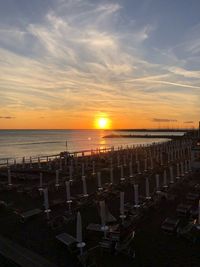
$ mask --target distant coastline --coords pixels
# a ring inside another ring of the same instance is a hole
[[[112,135],[107,135],[102,138],[149,138],[154,139],[152,138],[158,139],[156,138],[171,139],[178,139],[182,138],[183,135],[157,135],[153,134],[155,135],[143,134],[132,134],[126,135],[110,134]]]

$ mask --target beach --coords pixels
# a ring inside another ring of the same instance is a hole
[[[15,158],[21,161],[23,157],[29,158],[30,157],[35,157],[59,154],[62,151],[66,151],[66,148],[69,152],[109,147],[115,146],[114,147],[130,145],[149,144],[156,142],[162,142],[169,139],[162,140],[163,138],[150,139],[138,138],[130,140],[126,138],[120,138],[120,140],[108,139],[102,138],[106,135],[115,133],[115,131],[107,130],[0,130],[0,161],[4,159],[11,158]],[[184,133],[176,133],[180,135]],[[141,135],[144,132],[140,132]],[[67,147],[65,146],[67,141]],[[119,131],[116,133],[120,133]]]
[[[200,1],[106,0],[38,0],[34,1],[0,0],[0,267],[200,267],[200,106],[200,36]]]
[[[57,239],[60,234],[66,233],[76,237],[76,228],[77,212],[80,211],[82,218],[83,239],[86,244],[84,251],[85,258],[89,257],[95,266],[109,266],[113,264],[117,266],[132,266],[133,262],[137,266],[162,266],[167,262],[172,262],[171,266],[188,266],[181,258],[181,253],[187,253],[188,261],[191,257],[192,250],[198,250],[198,243],[190,250],[187,243],[177,240],[175,236],[171,239],[161,230],[161,225],[167,216],[176,217],[176,206],[183,202],[189,192],[200,194],[195,187],[198,183],[198,176],[192,173],[190,167],[190,150],[192,143],[192,139],[185,137],[181,139],[144,146],[132,146],[105,151],[95,150],[92,155],[69,156],[66,152],[56,159],[51,161],[39,162],[12,165],[1,169],[1,212],[2,216],[1,225],[1,235],[45,258],[57,266],[78,266],[77,257],[79,253],[75,246],[71,252],[71,248]],[[92,224],[100,225],[102,220],[99,209],[100,201],[105,201],[112,219],[108,223],[109,231],[107,235],[107,239],[103,238],[103,232],[94,232]],[[116,229],[113,233],[122,235],[119,244],[123,243],[124,236],[135,233],[135,238],[121,250],[115,250],[112,246],[116,241],[112,240],[112,228]],[[123,224],[120,218],[120,191],[125,193],[124,211],[126,215]],[[49,202],[49,213],[47,214],[48,209],[44,203],[44,188],[48,188]],[[38,215],[26,221],[22,222],[23,215],[35,211]],[[160,185],[159,189],[161,193],[157,194],[156,174],[160,175]],[[160,254],[156,263],[155,259],[158,248],[162,245],[162,250],[167,252]],[[70,186],[70,202],[66,193],[66,180]],[[194,253],[192,261],[198,263],[198,255]],[[172,250],[176,247],[180,252],[175,255]],[[11,177],[7,176],[8,167],[11,172]],[[136,184],[139,189],[137,200]],[[195,199],[192,206],[196,207],[197,203]],[[81,261],[84,265],[85,260],[81,257]],[[179,170],[180,177],[176,177]],[[162,175],[166,171],[166,178]],[[172,167],[172,178],[170,173]],[[133,250],[131,255],[129,249]],[[152,242],[153,246],[149,246]]]

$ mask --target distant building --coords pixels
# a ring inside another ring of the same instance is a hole
[[[193,170],[200,170],[200,138],[198,138],[195,145],[192,147],[191,152],[191,166]]]

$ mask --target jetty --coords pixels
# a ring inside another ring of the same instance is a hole
[[[148,138],[153,139],[179,139],[183,136],[179,135],[174,135],[172,134],[168,135],[162,134],[164,135],[154,134],[109,134],[111,135],[107,135],[102,138],[141,138],[150,139]]]

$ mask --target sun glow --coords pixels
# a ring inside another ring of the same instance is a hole
[[[104,117],[101,117],[97,119],[95,123],[95,127],[98,129],[109,129],[110,127],[110,120],[108,118]]]

